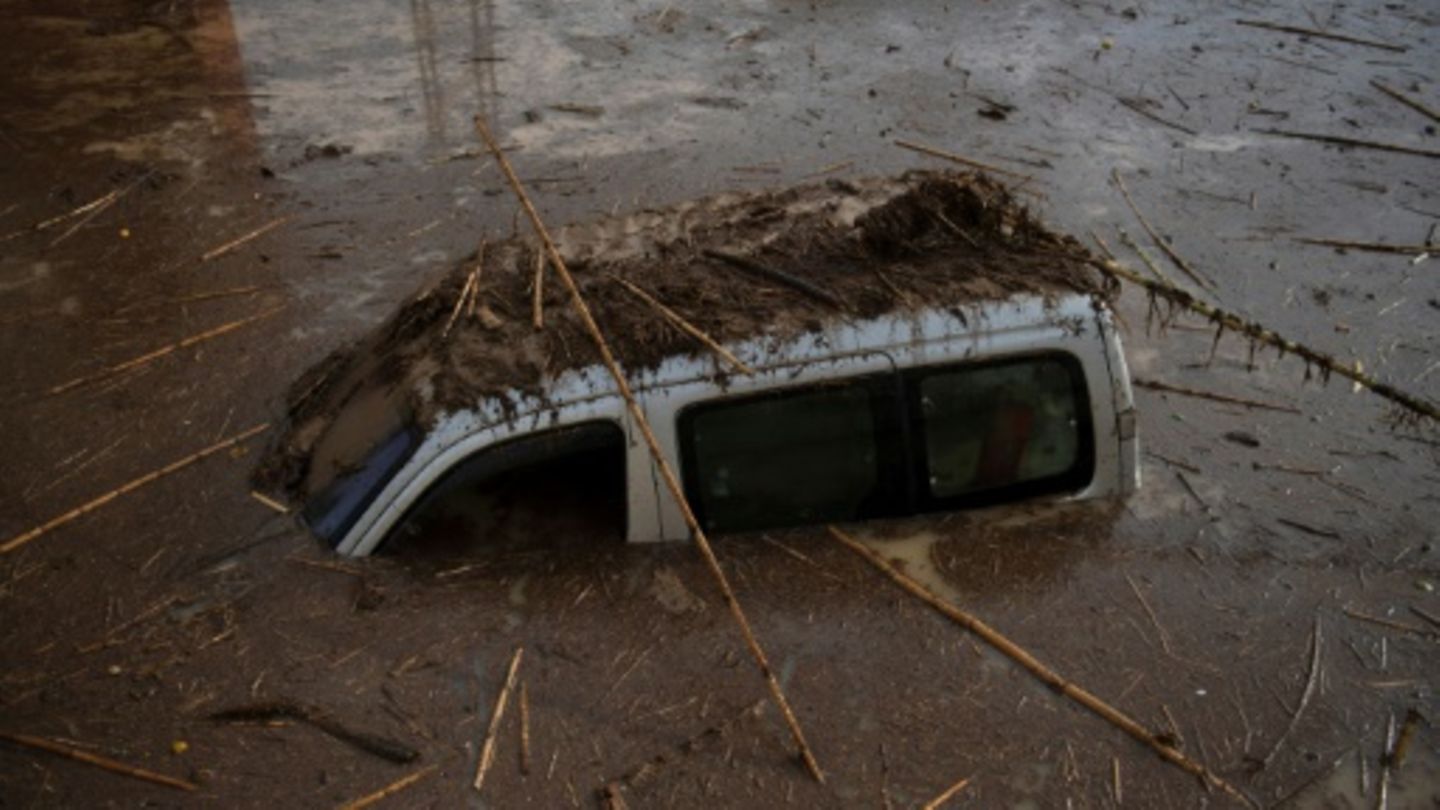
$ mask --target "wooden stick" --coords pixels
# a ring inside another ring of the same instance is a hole
[[[879,553],[850,537],[833,525],[828,529],[835,538],[882,572],[903,589],[978,636],[989,645],[1025,669],[1053,689],[1092,712],[1156,752],[1161,758],[1252,807],[1256,804],[1231,784],[1165,742],[1124,713],[1106,703],[1090,692],[1067,680],[985,623],[942,598],[896,568]]]
[[[1426,628],[1363,613],[1347,607],[1341,610],[1347,617],[1395,630],[1409,633],[1433,640],[1437,640],[1437,634]]]
[[[1149,110],[1137,100],[1115,95],[1116,101],[1128,109],[1154,122],[1193,137],[1198,135],[1197,131],[1191,128],[1169,120]]]
[[[1374,40],[1365,39],[1341,34],[1336,34],[1314,29],[1256,20],[1241,19],[1235,21],[1237,25],[1305,36],[1319,38],[1402,53],[1408,52],[1408,48]]]
[[[1218,402],[1293,414],[1303,414],[1300,409],[1289,406],[1281,405],[1173,385],[1168,383],[1139,378],[1132,379],[1134,385],[1141,388]]]
[[[1026,175],[959,155],[955,153],[897,138],[894,143],[901,148],[939,158],[974,168],[994,173],[1027,180],[1031,179],[1030,175]]]
[[[520,721],[520,768],[522,775],[528,775],[530,771],[531,750],[530,743],[530,718],[528,694],[528,682],[521,682],[519,701]]]
[[[509,162],[481,117],[475,116],[475,125],[478,133],[492,153],[545,247],[552,266],[569,293],[571,302],[614,381],[644,439],[668,490],[675,499],[694,541],[716,582],[757,666],[760,671],[812,777],[823,784],[824,776],[811,750],[765,655],[692,509],[676,474],[666,457],[607,342],[600,330],[579,288]]]
[[[250,494],[252,498],[263,505],[280,514],[289,514],[289,508],[284,504],[258,491],[252,490]]]
[[[442,331],[442,338],[446,337],[463,310],[470,294],[477,281],[477,268],[474,268],[468,275],[445,326]]]
[[[1276,740],[1270,751],[1260,760],[1259,769],[1266,768],[1280,750],[1283,744],[1293,732],[1312,697],[1318,681],[1321,653],[1321,632],[1320,619],[1316,614],[1311,641],[1311,657],[1309,671],[1299,704],[1293,713],[1285,730]]]
[[[1155,230],[1133,200],[1118,169],[1112,169],[1112,176],[1125,201],[1155,245],[1160,248],[1176,267],[1183,272],[1197,284],[1203,288],[1214,289],[1214,284],[1206,279],[1202,279],[1196,270],[1189,265]]]
[[[1440,252],[1440,246],[1434,245],[1412,245],[1340,240],[1324,238],[1302,237],[1293,237],[1292,241],[1305,244],[1323,246],[1335,248],[1406,255],[1417,255],[1434,252]]]
[[[226,450],[268,429],[271,425],[267,423],[253,427],[133,480],[57,517],[43,523],[0,544],[0,554],[6,554],[55,529],[104,506],[122,496],[191,465],[207,457]]]
[[[1134,593],[1142,608],[1147,615],[1158,634],[1162,648],[1167,655],[1173,655],[1170,645],[1168,634],[1160,623],[1154,611],[1135,582],[1127,572],[1124,577]]]
[[[1354,367],[1343,364],[1330,356],[1289,340],[1264,327],[1243,318],[1200,301],[1184,290],[1150,280],[1114,261],[1102,260],[1087,255],[1074,257],[1087,262],[1112,278],[1121,279],[1143,287],[1150,293],[1203,316],[1220,326],[1244,335],[1248,338],[1299,356],[1308,362],[1320,366],[1327,375],[1332,373],[1347,379],[1415,414],[1440,422],[1440,407],[1399,390],[1368,375]]]
[[[536,261],[536,266],[534,274],[532,296],[532,323],[535,330],[543,329],[544,325],[543,304],[543,288],[545,264],[545,257],[542,251],[537,250]]]
[[[706,249],[701,251],[702,255],[725,263],[733,267],[781,284],[798,291],[812,298],[841,310],[847,309],[846,304],[837,296],[831,292],[796,276],[767,266],[745,257],[716,250]]]
[[[1440,113],[1432,109],[1420,101],[1405,95],[1399,91],[1389,87],[1377,80],[1372,80],[1371,85],[1396,100],[1408,106],[1435,121],[1440,123]]]
[[[625,279],[611,275],[611,279],[659,312],[664,318],[681,331],[694,338],[743,374],[754,375],[755,371],[703,331],[636,285]]]
[[[414,784],[438,769],[438,765],[430,765],[416,772],[401,778],[381,789],[345,804],[341,806],[340,810],[362,810],[376,804]]]
[[[105,379],[140,366],[189,347],[224,335],[248,325],[272,316],[285,308],[281,305],[251,316],[226,323],[219,326],[185,338],[145,354],[105,368],[91,374],[81,376],[50,388],[46,392],[46,396],[54,396],[83,385]]]
[[[1376,805],[1377,810],[1387,810],[1388,806],[1389,783],[1391,774],[1391,759],[1390,754],[1396,738],[1396,727],[1394,713],[1389,711],[1388,716],[1386,736],[1382,750]]]
[[[1440,159],[1440,151],[1423,149],[1401,145],[1316,133],[1309,133],[1286,130],[1261,128],[1254,131],[1263,134],[1312,141],[1350,147],[1361,148]]]
[[[200,262],[203,263],[211,261],[227,254],[283,224],[288,220],[289,216],[281,216],[239,237],[214,248],[201,256]]]
[[[923,810],[937,810],[967,786],[970,780],[970,776],[959,780],[923,806]]]
[[[496,699],[485,738],[482,747],[473,784],[474,789],[479,792],[482,788],[485,777],[494,760],[496,738],[511,691],[514,686],[523,654],[523,647],[517,647],[511,658],[504,683]]]
[[[186,791],[195,791],[200,787],[195,783],[163,775],[136,767],[36,736],[4,732],[0,732],[0,739],[30,748],[42,750],[128,777]]]

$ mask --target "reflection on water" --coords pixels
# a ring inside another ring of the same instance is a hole
[[[968,596],[1034,589],[1055,584],[1111,536],[1124,505],[1110,501],[1094,501],[1082,503],[1025,503],[954,514],[939,518],[898,522],[879,535],[861,538],[889,558],[902,562],[905,572],[947,599],[960,600]]]

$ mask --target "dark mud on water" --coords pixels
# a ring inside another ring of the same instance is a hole
[[[1373,87],[1373,80],[1436,108],[1436,12],[1418,2],[1308,9],[1279,3],[1103,5],[646,4],[352,3],[345,8],[253,0],[164,4],[20,2],[5,6],[10,46],[0,56],[0,305],[0,536],[8,538],[253,425],[283,419],[287,385],[333,350],[365,336],[415,290],[437,282],[483,240],[514,233],[516,205],[471,136],[470,115],[486,114],[551,223],[593,221],[715,194],[940,167],[892,141],[921,141],[1028,176],[1038,214],[1059,232],[1098,236],[1127,263],[1177,273],[1113,186],[1113,169],[1168,246],[1215,282],[1214,300],[1433,401],[1440,393],[1439,283],[1431,259],[1305,245],[1296,236],[1422,245],[1440,216],[1440,164],[1421,156],[1292,140],[1259,130],[1313,132],[1435,150],[1434,121]],[[338,561],[247,491],[262,437],[179,470],[0,556],[0,732],[35,735],[201,785],[189,794],[0,742],[0,806],[335,806],[435,766],[388,802],[396,806],[595,806],[608,784],[631,805],[920,806],[965,776],[953,806],[1217,806],[1225,800],[1025,675],[816,530],[716,542],[829,780],[807,778],[718,597],[690,548],[547,547],[446,559]],[[1436,806],[1440,488],[1434,430],[1395,427],[1376,398],[1304,378],[1304,368],[1187,321],[1147,329],[1147,302],[1129,293],[1118,304],[1135,375],[1285,407],[1277,411],[1139,390],[1145,486],[1131,501],[849,527],[1061,673],[1125,710],[1267,806],[1373,807],[1383,780],[1391,808]],[[279,700],[319,708],[346,727],[419,750],[417,762],[397,766],[305,723],[220,724],[206,718],[226,709]],[[495,695],[517,645],[530,734],[528,769],[522,770],[518,695],[499,731],[497,757],[479,796],[470,787]],[[1236,25],[1238,19],[1281,22],[1393,45],[1395,50]],[[1403,760],[1384,775],[1387,726],[1420,712]]]

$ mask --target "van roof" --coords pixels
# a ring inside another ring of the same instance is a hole
[[[667,358],[707,352],[616,279],[638,286],[715,339],[728,345],[760,338],[792,339],[846,321],[952,309],[1026,294],[1052,298],[1101,292],[1101,279],[1086,263],[1087,250],[1074,239],[1046,230],[1001,183],[973,174],[916,171],[893,177],[825,182],[775,191],[725,194],[666,208],[565,227],[556,235],[559,248],[622,365],[631,373],[654,368]],[[438,415],[516,393],[544,396],[547,384],[562,372],[592,366],[600,360],[551,270],[543,287],[544,327],[536,330],[531,319],[531,289],[540,252],[535,240],[512,238],[485,243],[410,300],[369,336],[332,354],[294,384],[287,403],[289,426],[256,473],[258,486],[292,496],[306,477],[312,451],[330,434],[351,432],[341,424],[358,420],[431,425]],[[473,275],[477,280],[474,302],[456,306]],[[763,271],[777,271],[794,283],[778,282]]]

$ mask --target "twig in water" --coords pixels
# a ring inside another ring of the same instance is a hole
[[[191,465],[205,458],[229,449],[269,428],[269,423],[258,425],[133,480],[59,516],[39,525],[0,544],[0,554],[6,554],[53,530],[102,507],[120,497]]]
[[[703,331],[636,285],[625,279],[615,276],[610,276],[613,280],[635,296],[656,310],[670,323],[684,333],[694,338],[743,374],[754,375],[754,370]]]
[[[1013,177],[1025,180],[1032,179],[1029,176],[959,155],[955,153],[924,145],[904,140],[898,139],[893,143],[902,148],[989,172]]]
[[[1408,750],[1420,723],[1423,719],[1422,715],[1413,707],[1407,710],[1405,719],[1393,744],[1386,755],[1390,767],[1397,771],[1403,766]]]
[[[196,791],[199,786],[194,783],[145,770],[43,738],[30,735],[4,732],[0,732],[0,739],[29,748],[41,750],[94,766],[110,772],[161,785],[187,791]]]
[[[1260,760],[1259,769],[1267,767],[1280,750],[1284,743],[1293,732],[1312,697],[1318,681],[1321,655],[1321,630],[1320,617],[1316,614],[1311,640],[1311,653],[1309,671],[1300,700],[1284,732],[1277,738],[1270,751]]]
[[[510,693],[514,686],[523,654],[523,647],[517,647],[511,658],[504,683],[497,696],[481,750],[473,783],[473,787],[477,792],[481,791],[486,775],[493,762],[497,735]]]
[[[1377,89],[1426,116],[1433,121],[1440,122],[1440,113],[1432,109],[1419,100],[1407,96],[1399,91],[1389,87],[1377,80],[1372,80],[1371,84]]]
[[[419,752],[402,743],[380,736],[352,730],[327,713],[317,708],[286,701],[277,701],[233,708],[213,713],[208,718],[214,722],[237,723],[262,723],[277,720],[291,720],[308,724],[331,737],[377,757],[398,764],[404,764],[415,760],[420,756]]]
[[[285,308],[283,304],[253,315],[229,322],[197,334],[192,335],[142,355],[105,368],[91,374],[85,375],[54,386],[46,391],[46,396],[54,396],[83,385],[108,378],[141,366],[176,352],[224,335],[248,325],[272,316]]]
[[[416,772],[401,778],[383,788],[372,793],[343,805],[339,810],[363,810],[401,791],[439,769],[437,765],[430,765]]]
[[[1123,806],[1123,798],[1120,765],[1118,756],[1112,756],[1112,788],[1116,807]]]
[[[1168,634],[1160,623],[1155,613],[1133,579],[1125,572],[1124,577],[1159,635],[1162,648],[1167,655],[1173,655],[1170,645]],[[1202,506],[1205,505],[1202,500]]]
[[[205,263],[221,257],[278,227],[288,221],[289,216],[281,216],[241,236],[208,251],[201,256],[200,262]]]
[[[1440,407],[1373,378],[1355,367],[1340,363],[1335,358],[1284,338],[1269,329],[1198,300],[1193,295],[1179,288],[1150,280],[1114,261],[1097,259],[1087,254],[1080,258],[1113,278],[1127,281],[1145,288],[1149,293],[1165,299],[1175,306],[1187,309],[1206,317],[1223,329],[1229,329],[1257,342],[1264,343],[1293,354],[1320,367],[1326,375],[1333,373],[1350,380],[1416,415],[1440,422]]]
[[[1388,804],[1389,783],[1391,774],[1391,759],[1390,754],[1393,749],[1396,733],[1395,718],[1393,713],[1388,713],[1387,730],[1381,757],[1376,806],[1377,810],[1387,810]]]
[[[528,694],[528,682],[521,682],[519,701],[520,723],[520,770],[523,775],[528,775],[530,771],[531,750],[530,743],[530,716]]]
[[[1199,135],[1196,130],[1169,120],[1154,113],[1147,109],[1138,100],[1117,96],[1113,96],[1121,105],[1142,116],[1154,122],[1193,137]]]
[[[702,255],[722,262],[736,268],[778,283],[800,292],[812,298],[841,310],[847,309],[845,303],[833,293],[791,274],[768,267],[748,258],[712,249],[704,249]]]
[[[1347,607],[1341,610],[1345,615],[1351,618],[1391,629],[1416,635],[1433,640],[1437,639],[1437,634],[1423,627],[1407,624],[1381,617],[1366,614]]]
[[[1340,240],[1325,238],[1303,237],[1293,237],[1292,241],[1305,244],[1329,247],[1340,249],[1399,254],[1404,255],[1418,255],[1440,251],[1435,245],[1411,245],[1369,242]]]
[[[680,482],[652,430],[648,420],[567,266],[504,153],[481,117],[476,116],[474,122],[478,133],[495,158],[545,248],[551,264],[570,296],[572,305],[592,340],[649,449],[667,489],[675,499],[695,543],[716,582],[778,709],[785,721],[802,759],[812,777],[823,784],[824,776],[762,648],[757,640],[702,527],[690,506]]]
[[[1303,414],[1301,410],[1290,406],[1280,405],[1178,386],[1158,381],[1137,378],[1133,380],[1133,384],[1141,388],[1230,404],[1294,414]]]
[[[1258,133],[1343,146],[1406,154],[1440,160],[1440,151],[1387,143],[1316,133],[1310,133],[1276,129],[1255,129]]]
[[[533,279],[532,302],[532,324],[535,329],[543,329],[544,325],[543,304],[543,292],[544,274],[546,262],[543,251],[536,250],[536,266]]]
[[[1235,21],[1238,25],[1304,36],[1319,38],[1402,53],[1407,52],[1408,47],[1341,34],[1331,33],[1315,29],[1264,21],[1240,19]]]
[[[1228,782],[1147,730],[1136,721],[1080,686],[1064,678],[984,622],[945,600],[889,563],[882,555],[832,526],[828,530],[838,540],[887,576],[903,589],[970,631],[1053,689],[1095,714],[1154,751],[1164,760],[1199,778],[1202,782],[1217,787],[1248,806],[1255,806],[1255,802]]]
[[[1118,169],[1112,169],[1112,176],[1125,201],[1155,245],[1168,257],[1175,266],[1201,287],[1213,290],[1215,285],[1207,279],[1203,279],[1169,244],[1152,226],[1133,200]]]
[[[282,503],[262,493],[253,490],[249,493],[253,499],[270,509],[280,514],[289,514],[289,508]]]
[[[965,777],[953,784],[923,806],[923,810],[937,810],[967,786],[971,777]]]

